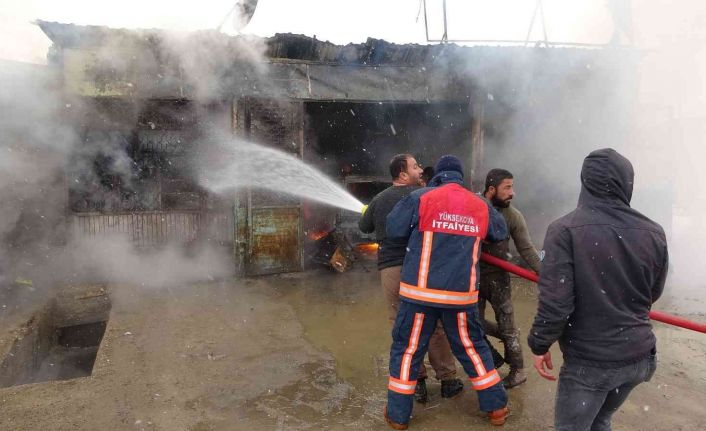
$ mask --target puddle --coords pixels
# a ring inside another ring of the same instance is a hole
[[[377,388],[384,390],[388,372],[387,368],[389,353],[391,328],[387,319],[387,313],[382,292],[379,288],[377,272],[371,273],[355,270],[344,274],[333,274],[323,273],[314,277],[289,280],[292,288],[284,289],[284,298],[294,309],[298,319],[303,326],[304,337],[316,347],[329,353],[335,358],[337,375],[357,388]]]
[[[391,328],[387,316],[385,300],[380,287],[377,272],[355,269],[343,274],[319,274],[313,276],[292,277],[281,284],[289,285],[279,289],[284,299],[293,307],[304,330],[304,337],[316,347],[331,354],[334,359],[336,376],[356,390],[346,401],[350,408],[337,414],[344,416],[350,415],[357,418],[346,423],[354,428],[358,427],[383,426],[380,411],[385,403]],[[428,384],[430,392],[430,402],[426,405],[415,404],[415,429],[457,429],[462,424],[484,426],[488,420],[479,411],[477,397],[468,384],[462,395],[450,400],[440,398],[440,383],[432,378]],[[537,293],[532,284],[513,279],[513,294],[516,300],[516,317],[521,327],[528,328],[534,315]],[[513,407],[513,421],[517,426],[531,425],[533,421],[524,417],[525,392],[523,388],[509,393]],[[280,413],[283,429],[300,427],[297,421],[315,415],[298,415],[286,410]],[[273,405],[288,405],[292,395],[283,397],[259,400],[271,409]],[[458,377],[466,382],[466,375],[457,363]],[[488,307],[489,316],[492,321],[492,308]],[[495,341],[495,346],[502,349],[500,342]],[[286,398],[289,402],[283,402],[281,398]]]

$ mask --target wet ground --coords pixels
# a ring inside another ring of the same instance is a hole
[[[112,310],[91,377],[0,388],[0,430],[248,430],[387,429],[380,417],[385,399],[390,327],[372,263],[367,271],[361,267],[344,274],[317,272],[151,289],[122,285],[109,286]],[[656,325],[660,363],[653,381],[639,386],[614,418],[614,430],[702,430],[706,428],[706,335]],[[467,386],[462,395],[450,400],[440,398],[438,382],[430,384],[431,400],[426,406],[416,405],[411,430],[493,429],[479,410],[475,394]],[[528,383],[510,391],[511,416],[504,430],[552,430],[553,399],[556,385],[530,372]],[[537,302],[531,286],[515,280],[516,317],[523,333],[528,330]],[[5,327],[0,337],[7,342],[11,330]]]

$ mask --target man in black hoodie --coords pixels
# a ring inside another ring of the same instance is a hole
[[[549,347],[558,340],[565,362],[560,372],[555,411],[555,430],[560,431],[576,430],[609,431],[612,416],[635,386],[651,379],[655,369],[655,339],[648,315],[652,305],[660,296],[664,287],[668,264],[667,246],[664,231],[659,225],[630,207],[634,174],[631,162],[612,149],[602,149],[590,153],[584,161],[581,176],[582,188],[577,209],[549,225],[545,239],[544,256],[539,284],[540,294],[538,311],[527,341],[534,355],[534,365],[540,375],[550,380],[556,380],[547,370],[553,368]]]

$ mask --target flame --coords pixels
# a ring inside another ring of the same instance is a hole
[[[307,235],[307,238],[313,241],[317,241],[327,236],[330,233],[327,231],[322,231],[309,231]]]
[[[355,251],[356,251],[362,254],[369,254],[371,255],[377,253],[379,246],[377,243],[366,243],[364,244],[360,244],[355,247]]]

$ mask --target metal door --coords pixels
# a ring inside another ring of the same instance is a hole
[[[256,275],[300,271],[303,267],[302,216],[300,200],[287,195],[251,189],[239,196],[239,201],[236,208],[236,264],[246,275]],[[301,102],[255,99],[240,99],[234,106],[235,122],[239,135],[253,142],[283,150],[301,159],[303,152],[303,106]]]

